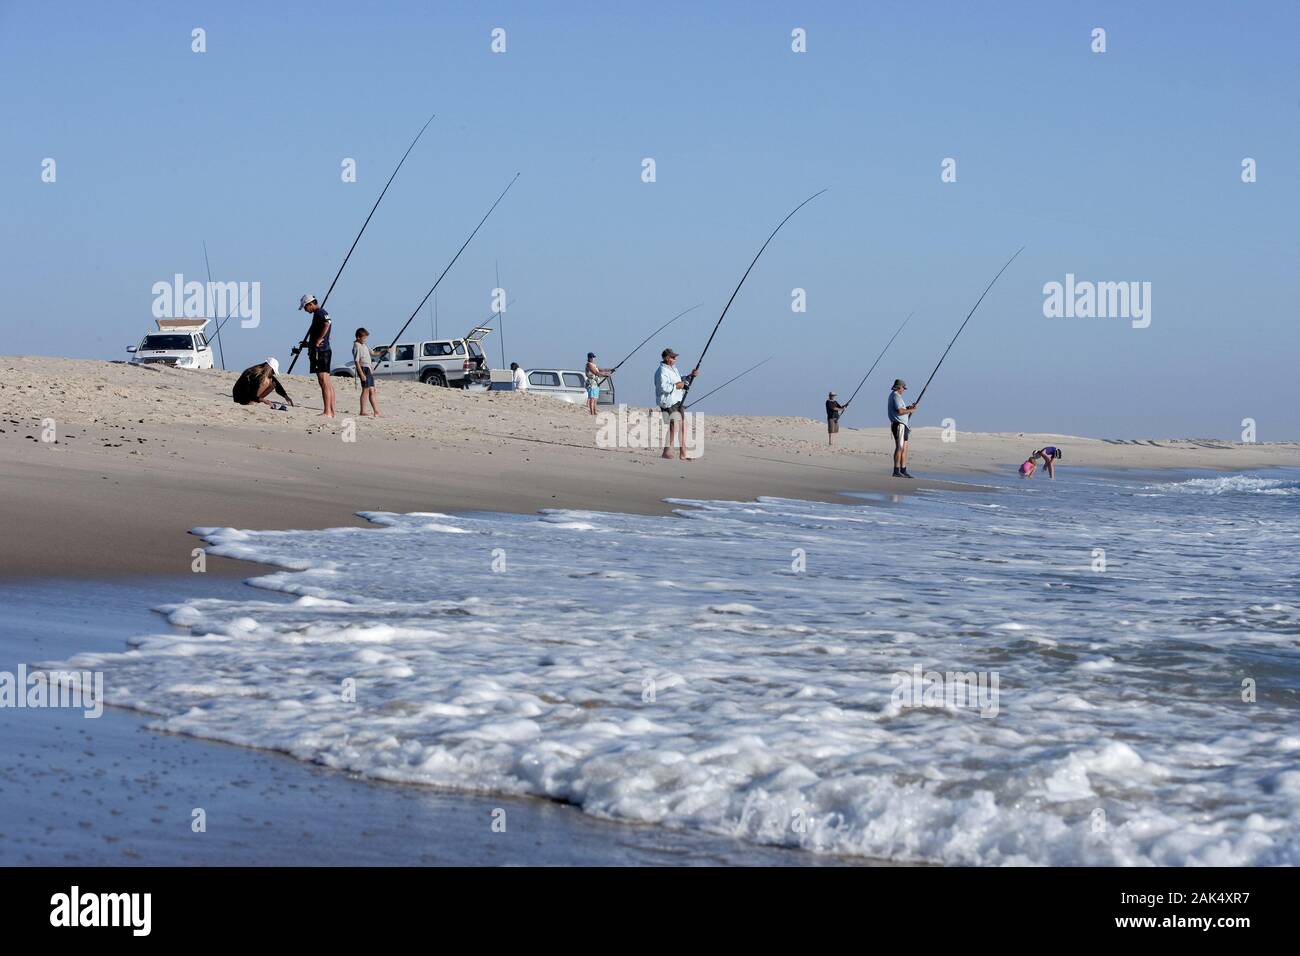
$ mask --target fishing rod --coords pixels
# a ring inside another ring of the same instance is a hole
[[[942,363],[980,304],[997,280],[1026,246],[1022,246],[1004,265],[986,288],[970,311],[952,339],[926,383],[916,401],[911,404],[914,409],[920,402]]]
[[[683,407],[693,407],[706,399],[711,395],[724,388],[728,385],[760,367],[770,361],[773,356],[772,355],[724,383],[709,391],[705,395],[694,401],[688,406]]]
[[[611,374],[632,357],[636,352],[653,338],[684,315],[698,308],[702,307],[705,303],[701,302],[679,313],[658,328],[638,344],[633,350],[611,369]]]
[[[212,282],[212,277],[209,258],[205,239],[202,243],[203,246],[208,283],[208,296],[211,296]],[[225,371],[224,358],[224,351],[221,343],[220,334],[221,323],[215,331],[222,370]],[[205,313],[206,311],[206,300],[205,302]]]
[[[774,237],[789,219],[805,205],[828,190],[822,189],[806,199],[793,209],[777,226],[769,236],[760,249],[741,278],[723,310],[699,358],[696,363],[695,368],[699,368],[726,314],[748,275]],[[684,383],[682,399],[683,404],[694,380],[694,376],[688,376]]]
[[[915,312],[913,310],[907,317],[889,340],[884,348],[857,386],[852,394],[841,410],[841,414],[846,410],[867,380],[879,362],[884,356],[893,342],[910,321]]]
[[[365,230],[392,182],[419,140],[437,114],[432,114],[408,147],[380,194],[348,251],[339,269],[320,303],[322,310],[327,301]],[[298,345],[292,352],[293,357],[286,374],[291,374],[310,332],[310,328]]]
[[[393,354],[397,342],[428,300],[434,293],[442,280],[503,198],[520,176],[518,171],[510,182],[496,199],[440,275],[394,338],[391,345],[386,349],[386,354]]]

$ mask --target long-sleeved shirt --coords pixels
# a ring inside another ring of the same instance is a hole
[[[680,400],[679,391],[676,386],[682,382],[682,377],[675,367],[663,362],[655,372],[654,379],[657,406],[662,409],[670,408]]]

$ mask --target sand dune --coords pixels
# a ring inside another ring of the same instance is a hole
[[[531,510],[556,507],[652,513],[669,511],[665,497],[746,499],[766,495],[835,500],[842,491],[910,492],[919,487],[959,487],[946,482],[890,478],[890,440],[883,426],[850,413],[835,450],[827,449],[824,421],[795,417],[706,416],[701,459],[688,463],[662,461],[657,449],[597,447],[598,423],[583,408],[538,395],[464,392],[395,381],[380,384],[381,420],[358,417],[355,383],[337,380],[339,418],[322,420],[316,382],[305,375],[284,379],[299,407],[285,412],[237,406],[229,398],[234,372],[195,371],[43,357],[0,358],[0,472],[6,496],[6,528],[13,544],[0,560],[3,576],[187,572],[196,542],[187,529],[205,525],[267,528],[320,527],[359,523],[353,511]],[[1069,448],[1066,467],[1243,469],[1300,465],[1300,443],[1243,445],[1207,439],[1096,440],[1062,435],[962,432],[946,443],[938,427],[918,427],[913,433],[913,472],[962,477],[1014,468],[1030,449],[1053,442]],[[649,384],[628,378],[622,396],[643,400]],[[213,559],[208,572],[247,573],[248,567]],[[41,440],[51,419],[55,441]]]

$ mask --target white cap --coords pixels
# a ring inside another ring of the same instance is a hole
[[[300,300],[300,310],[305,310],[308,304],[315,301],[315,296],[311,294],[304,294]]]
[[[273,373],[278,374],[279,368],[278,360],[274,357],[267,357],[266,362],[272,369]]]

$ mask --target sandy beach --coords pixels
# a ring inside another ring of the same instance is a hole
[[[923,478],[927,473],[971,479],[1012,468],[1032,449],[1052,442],[1069,448],[1067,467],[1242,470],[1300,464],[1300,443],[1246,444],[1190,439],[1105,440],[1052,434],[959,433],[946,443],[939,427],[916,427],[912,442],[913,483],[889,477],[889,436],[865,397],[846,415],[836,449],[827,448],[824,422],[802,417],[706,416],[702,457],[689,463],[660,460],[657,450],[597,447],[598,422],[582,408],[546,397],[504,392],[470,392],[388,381],[380,387],[381,420],[357,417],[355,383],[337,380],[339,418],[323,420],[315,380],[298,374],[284,380],[298,407],[285,412],[236,406],[229,397],[236,374],[41,357],[0,357],[0,474],[7,492],[8,531],[25,546],[7,549],[0,562],[3,577],[188,573],[196,540],[187,533],[192,527],[317,528],[364,524],[355,511],[529,512],[554,507],[650,514],[670,512],[664,498],[749,500],[761,495],[839,501],[841,492],[909,493],[917,489],[962,486]],[[257,570],[244,563],[212,558],[207,572],[245,576]],[[645,381],[626,375],[619,397],[634,402],[650,389]],[[45,420],[53,419],[55,441],[41,441]],[[355,428],[355,441],[343,440],[349,426]]]

